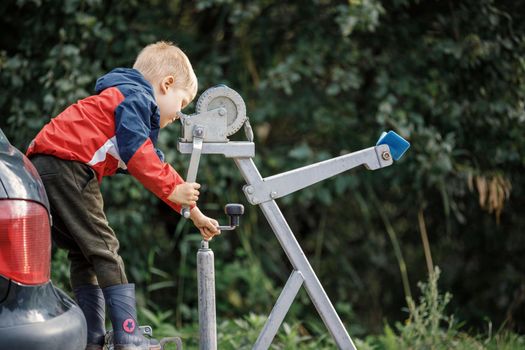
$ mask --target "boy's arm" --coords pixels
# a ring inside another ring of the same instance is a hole
[[[194,224],[199,230],[202,236],[206,240],[211,240],[215,236],[220,234],[220,230],[218,229],[219,223],[215,220],[206,216],[200,211],[198,207],[196,207],[190,211],[190,217]]]
[[[130,159],[127,164],[129,173],[133,176],[149,190],[179,213],[181,212],[181,205],[172,201],[168,198],[173,192],[176,186],[185,183],[181,176],[168,164],[161,162],[156,153],[153,145],[149,137]]]
[[[115,130],[117,142],[121,159],[126,164],[128,172],[140,182],[148,189],[178,212],[181,213],[181,206],[168,199],[177,185],[185,183],[181,176],[169,164],[162,162],[149,136],[151,128],[150,119],[156,105],[142,94],[138,93],[127,97],[115,110]]]

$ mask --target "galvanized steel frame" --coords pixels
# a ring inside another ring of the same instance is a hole
[[[275,200],[289,194],[328,178],[361,165],[368,169],[373,170],[388,166],[393,163],[388,145],[380,145],[327,160],[266,178],[262,178],[253,160],[255,151],[254,144],[250,142],[205,143],[201,149],[194,150],[195,143],[180,142],[178,148],[181,153],[221,154],[228,158],[232,157],[246,182],[243,190],[249,202],[260,207],[285,253],[294,268],[254,346],[255,350],[268,349],[284,319],[300,288],[304,284],[308,294],[339,349],[355,350],[356,348],[331,302],[278,206]],[[215,350],[214,346],[208,350]]]

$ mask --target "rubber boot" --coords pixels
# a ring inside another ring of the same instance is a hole
[[[102,290],[98,285],[85,285],[73,289],[77,302],[85,317],[87,325],[87,345],[86,350],[102,350],[104,344],[105,328],[105,302]]]
[[[135,292],[135,288],[134,284],[123,284],[104,288],[103,291],[113,328],[113,341],[115,350],[160,350],[161,346],[157,340],[144,337],[140,331],[137,318]]]

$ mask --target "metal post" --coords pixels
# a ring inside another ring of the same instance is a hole
[[[208,242],[203,240],[200,248],[197,253],[198,287],[199,330],[200,334],[199,350],[217,350],[216,316],[215,295],[214,257],[213,251],[209,249]]]

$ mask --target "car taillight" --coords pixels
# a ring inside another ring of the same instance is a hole
[[[41,284],[47,282],[50,277],[51,241],[50,234],[50,225],[48,213],[45,207],[35,202],[22,200],[2,199],[0,203],[0,274],[17,282],[29,285]]]

